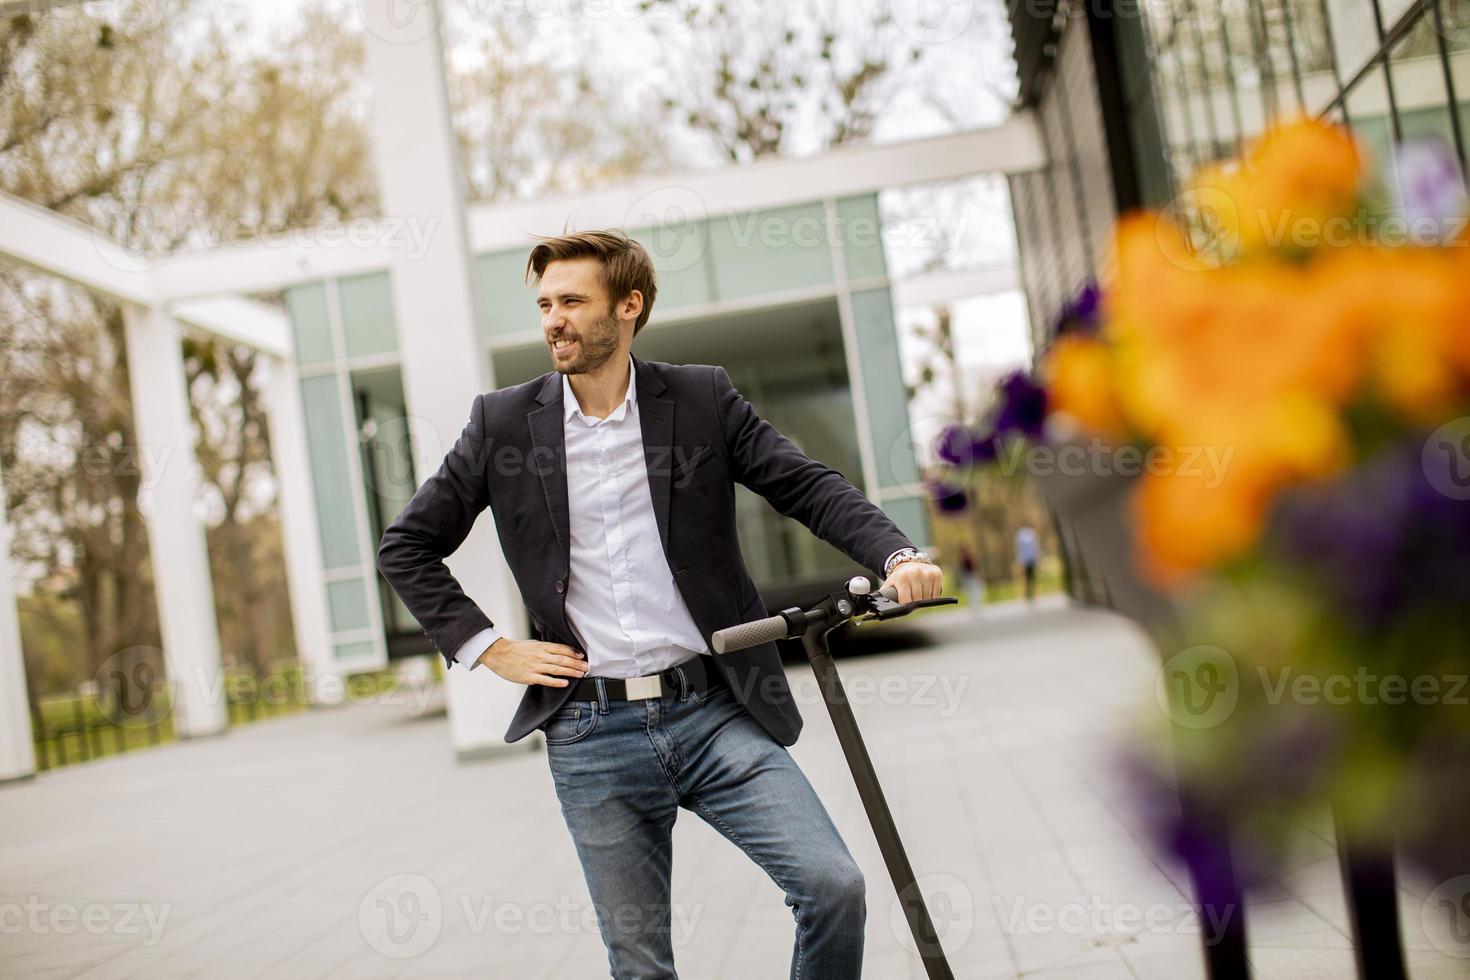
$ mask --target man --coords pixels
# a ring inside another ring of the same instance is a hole
[[[657,292],[653,267],[644,249],[621,233],[591,232],[541,240],[527,262],[554,371],[528,384],[478,395],[460,439],[383,535],[377,565],[450,664],[487,668],[527,689],[506,733],[509,743],[541,728],[559,802],[581,862],[614,978],[674,978],[670,930],[671,830],[680,806],[693,811],[748,854],[785,892],[798,924],[791,976],[844,979],[860,976],[865,916],[864,879],[811,786],[788,753],[802,726],[774,644],[714,658],[708,641],[715,630],[768,615],[739,554],[732,483],[743,483],[896,587],[901,602],[939,595],[941,575],[882,512],[838,474],[808,457],[755,413],[721,368],[641,362],[630,355],[633,338],[647,321]],[[515,640],[496,629],[443,565],[487,505],[534,628],[532,639]]]

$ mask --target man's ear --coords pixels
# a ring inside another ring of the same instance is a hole
[[[643,297],[640,290],[633,289],[621,303],[621,313],[625,316],[629,316],[636,320],[641,313],[643,308]]]

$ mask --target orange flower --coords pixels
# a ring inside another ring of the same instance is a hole
[[[1318,399],[1296,394],[1237,408],[1193,412],[1171,425],[1167,459],[1175,465],[1166,471],[1151,471],[1140,486],[1137,507],[1139,556],[1158,585],[1174,585],[1202,570],[1243,554],[1257,540],[1271,499],[1286,485],[1329,476],[1342,470],[1350,461],[1349,444],[1336,411]]]
[[[1149,438],[1168,442],[1179,422],[1201,414],[1236,414],[1297,392],[1339,405],[1351,396],[1365,368],[1364,346],[1353,320],[1323,298],[1323,285],[1308,267],[1272,264],[1248,267],[1227,267],[1191,276],[1192,288],[1161,284],[1160,293],[1178,289],[1177,296],[1155,299],[1155,308],[1109,322],[1109,332],[1116,345],[1120,396],[1126,418]]]
[[[1463,287],[1470,265],[1458,248],[1404,247],[1359,247],[1323,258],[1324,277],[1336,282],[1335,300],[1350,310],[1370,352],[1372,392],[1404,420],[1412,424],[1432,424],[1456,409],[1470,388],[1470,294]]]
[[[1122,442],[1127,432],[1118,406],[1114,372],[1108,347],[1096,339],[1069,335],[1059,338],[1049,349],[1043,364],[1043,378],[1050,402],[1055,409],[1070,416],[1085,430],[1116,442]]]
[[[1130,502],[1135,533],[1135,561],[1144,575],[1159,588],[1170,589],[1185,585],[1203,569],[1213,567],[1248,550],[1258,538],[1268,500],[1267,488],[1253,480],[1253,475],[1242,469],[1228,469],[1218,483],[1206,472],[1148,473],[1141,477]]]
[[[1055,408],[1118,443],[1138,438],[1170,453],[1182,469],[1143,476],[1133,498],[1137,556],[1152,581],[1167,588],[1243,554],[1256,545],[1273,498],[1289,485],[1332,477],[1351,464],[1355,453],[1345,414],[1368,400],[1382,404],[1411,426],[1430,425],[1464,409],[1470,398],[1470,259],[1470,232],[1442,247],[1389,247],[1333,240],[1332,235],[1358,229],[1352,213],[1366,177],[1365,159],[1350,132],[1319,120],[1299,120],[1271,127],[1240,162],[1204,170],[1169,212],[1129,214],[1118,223],[1103,298],[1104,324],[1097,338],[1059,340],[1045,362],[1046,384]],[[1188,459],[1210,464],[1187,469]]]
[[[1176,210],[1208,244],[1210,252],[1224,261],[1265,247],[1308,248],[1324,240],[1329,219],[1349,216],[1366,176],[1364,157],[1349,131],[1317,119],[1300,119],[1271,126],[1239,162],[1203,168],[1176,202]]]

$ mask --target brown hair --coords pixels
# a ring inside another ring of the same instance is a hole
[[[580,232],[557,237],[536,236],[541,240],[530,252],[525,279],[537,285],[550,262],[586,257],[598,258],[602,261],[601,278],[613,304],[627,297],[635,289],[642,293],[643,307],[634,327],[635,336],[648,320],[657,290],[654,266],[644,248],[620,230]]]

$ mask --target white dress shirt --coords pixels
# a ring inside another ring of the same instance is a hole
[[[588,676],[624,678],[654,674],[709,651],[677,587],[662,547],[649,486],[637,402],[632,358],[624,399],[604,420],[584,414],[566,375],[562,375],[563,413],[570,529],[570,565],[565,602],[567,619],[589,661]],[[503,634],[489,627],[472,637],[455,653],[455,661],[473,668],[481,654]]]

